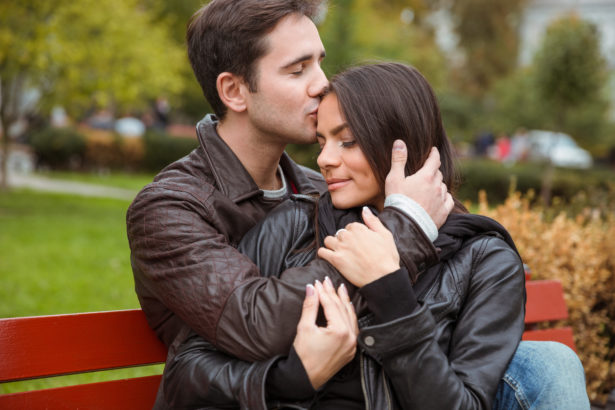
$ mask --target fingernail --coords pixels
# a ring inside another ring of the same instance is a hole
[[[367,214],[370,215],[372,214],[371,210],[366,206],[364,206],[363,205],[362,212]]]
[[[315,294],[315,290],[313,285],[311,284],[307,284],[306,287],[306,296],[313,296]]]
[[[346,286],[342,283],[340,286],[341,289],[343,294],[347,296],[348,296],[348,292]]]
[[[333,286],[332,282],[328,276],[325,276],[325,280],[324,278],[326,284],[332,287],[333,287]]]
[[[318,280],[315,281],[315,286],[318,288],[322,288],[322,283]]]
[[[400,140],[395,140],[393,145],[393,149],[396,150],[402,150],[405,148],[405,144]]]

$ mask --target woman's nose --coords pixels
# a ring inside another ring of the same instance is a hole
[[[320,153],[317,158],[317,163],[320,168],[323,169],[339,166],[340,160],[339,152],[335,148],[335,144],[325,144],[322,148]]]

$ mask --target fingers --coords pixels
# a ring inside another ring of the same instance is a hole
[[[407,159],[407,149],[405,143],[401,140],[395,140],[393,145],[391,161],[391,168],[389,173],[386,179],[402,180],[405,176],[405,167]]]
[[[338,289],[338,294],[346,310],[348,321],[351,326],[352,331],[357,335],[358,333],[358,322],[355,310],[350,298],[346,287],[343,283]]]
[[[418,172],[422,171],[431,174],[435,174],[439,169],[441,164],[439,152],[436,147],[432,147],[429,155],[424,164]]]
[[[315,286],[319,295],[320,303],[323,307],[324,314],[327,321],[327,327],[338,327],[345,321],[344,318],[346,312],[340,299],[338,298],[334,288],[329,278],[325,277],[324,286],[320,281],[316,281]]]
[[[319,297],[316,290],[312,284],[308,284],[306,287],[306,295],[303,304],[302,314],[299,321],[298,326],[299,328],[304,327],[310,327],[315,325],[316,320],[318,312],[319,302]]]
[[[367,206],[363,206],[362,213],[363,220],[368,228],[376,232],[380,232],[387,231],[387,229],[382,223],[379,218],[375,216]]]

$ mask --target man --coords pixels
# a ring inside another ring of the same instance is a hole
[[[325,189],[319,175],[296,165],[283,151],[287,143],[314,143],[317,108],[327,81],[319,65],[325,53],[315,26],[309,19],[315,12],[315,5],[296,0],[215,0],[194,15],[188,31],[188,47],[192,67],[217,117],[209,116],[196,126],[201,147],[164,170],[140,192],[128,211],[127,223],[136,291],[150,325],[169,348],[168,362],[174,359],[179,345],[194,332],[220,349],[245,360],[258,360],[288,353],[289,340],[272,338],[276,333],[291,334],[296,327],[306,284],[321,278],[324,269],[336,285],[345,280],[320,259],[303,268],[290,269],[282,274],[283,281],[264,278],[268,272],[259,272],[252,262],[234,248],[242,236],[290,193],[317,194]],[[403,263],[418,273],[438,259],[432,241],[435,228],[443,223],[452,206],[450,195],[441,195],[437,168],[432,161],[427,169],[410,177],[395,174],[387,181],[386,194],[393,194],[379,218],[395,236]],[[235,397],[244,408],[257,408],[263,405],[249,397]],[[157,406],[165,408],[164,386],[160,387]],[[264,383],[266,371],[248,380]]]

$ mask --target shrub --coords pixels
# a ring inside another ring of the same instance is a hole
[[[501,205],[489,210],[484,191],[479,204],[479,213],[492,217],[504,225],[511,234],[525,263],[531,267],[533,278],[556,279],[562,282],[569,312],[568,324],[573,328],[578,354],[585,368],[588,393],[592,401],[604,401],[609,391],[615,388],[615,310],[615,243],[612,239],[615,235],[615,215],[611,212],[603,213],[588,206],[571,218],[562,211],[552,217],[553,210],[530,206],[531,196],[522,197],[518,192],[512,195]]]
[[[31,144],[38,160],[39,164],[48,166],[54,168],[66,169],[67,168],[73,169],[81,167],[86,147],[86,140],[84,136],[73,128],[52,128],[50,127],[35,133],[31,136]]]
[[[158,171],[173,162],[189,153],[198,146],[198,141],[195,139],[179,137],[173,137],[158,131],[148,131],[144,136],[144,157],[143,164],[146,169],[150,171]]]
[[[464,200],[477,201],[479,190],[484,190],[488,193],[489,201],[493,203],[503,203],[511,190],[526,193],[530,191],[540,192],[543,174],[546,169],[544,165],[537,163],[528,163],[516,164],[508,166],[498,162],[484,159],[469,159],[461,162],[460,167],[463,183],[457,195],[459,199]],[[587,170],[555,168],[553,176],[552,189],[552,196],[567,204],[574,200],[578,202],[580,193],[585,193],[585,206],[597,206],[597,202],[610,192],[615,191],[614,175],[612,170],[591,169]]]
[[[110,169],[117,170],[132,171],[140,169],[143,161],[144,152],[143,141],[138,138],[125,139],[119,135],[108,131],[94,130],[87,131],[87,146],[85,156],[85,166],[89,168],[109,170]]]

